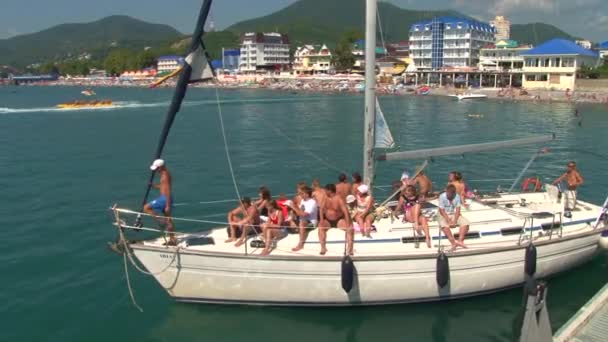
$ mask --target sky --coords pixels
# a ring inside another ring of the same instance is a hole
[[[97,20],[109,15],[120,14],[127,15],[147,21],[171,25],[183,33],[191,33],[202,0],[105,0],[101,1],[81,0],[0,0],[0,39],[22,34],[36,32],[62,23],[85,22]],[[599,42],[608,41],[608,0],[424,0],[384,0],[406,9],[453,9],[481,20],[487,21],[497,15],[505,15],[514,23],[542,22],[554,25],[573,35]],[[216,0],[213,5],[211,15],[216,27],[221,29],[241,20],[253,18],[272,13],[298,0]]]

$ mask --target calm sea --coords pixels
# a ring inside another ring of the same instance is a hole
[[[0,341],[365,341],[510,341],[514,335],[514,323],[522,304],[522,290],[450,302],[361,308],[313,309],[174,304],[152,278],[131,272],[135,295],[145,312],[139,313],[129,302],[121,258],[106,249],[105,242],[116,238],[107,209],[114,203],[135,208],[141,201],[152,158],[172,90],[99,88],[97,97],[116,101],[117,109],[62,111],[54,109],[55,104],[80,98],[81,89],[53,87],[0,87],[0,180],[3,191],[1,223],[4,245],[0,258],[0,273],[4,278],[0,298]],[[319,177],[322,183],[335,182],[338,170],[359,171],[361,163],[363,97],[359,95],[330,95],[281,93],[258,90],[219,91],[223,116],[239,189],[253,196],[257,187],[265,183],[275,192],[291,192],[297,181]],[[436,97],[382,97],[381,104],[401,150],[515,138],[549,132],[557,133],[558,141],[549,145],[551,153],[541,157],[528,172],[550,180],[559,175],[568,160],[576,160],[586,180],[579,197],[601,203],[607,194],[608,106],[578,106],[583,121],[573,115],[573,104],[515,103],[495,101],[461,102]],[[235,198],[219,130],[218,108],[213,89],[192,89],[170,135],[164,156],[173,175],[178,216],[221,219],[231,204],[225,202],[203,205],[195,203]],[[427,170],[437,184],[444,185],[448,171],[461,170],[474,189],[490,190],[507,187],[537,147],[528,148],[436,159]],[[590,263],[549,280],[549,305],[551,321],[555,331],[608,280],[607,255],[600,254]],[[376,185],[389,184],[405,169],[414,170],[415,163],[379,163]]]

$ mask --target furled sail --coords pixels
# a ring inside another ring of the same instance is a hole
[[[204,43],[202,39],[204,34],[204,28],[211,6],[212,0],[205,0],[202,5],[193,35],[190,47],[183,67],[178,71],[179,75],[172,101],[167,113],[164,126],[162,130],[157,148],[152,160],[160,158],[163,150],[171,127],[178,112],[180,111],[182,102],[187,90],[189,82],[190,83],[207,79],[214,77],[214,72],[210,64],[210,59],[206,51]],[[143,200],[142,206],[146,203],[154,177],[154,172],[151,172],[147,187]]]
[[[378,100],[376,97],[376,105],[375,128],[375,143],[374,148],[381,149],[387,149],[395,147],[395,142],[385,119]]]
[[[508,148],[530,144],[543,143],[555,140],[555,134],[550,135],[536,136],[525,138],[502,141],[484,143],[463,145],[424,149],[409,151],[387,153],[377,157],[377,160],[384,160],[389,161],[393,160],[426,159],[440,156],[453,155],[460,155],[466,153],[482,152]]]

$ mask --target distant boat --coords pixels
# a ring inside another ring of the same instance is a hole
[[[86,89],[82,91],[81,90],[81,94],[85,95],[86,96],[93,96],[97,94],[91,89]]]
[[[417,89],[417,94],[420,95],[428,95],[430,92],[431,88],[427,86],[423,86]]]
[[[487,95],[483,94],[479,94],[468,93],[464,94],[457,94],[449,95],[449,96],[457,98],[458,100],[473,99],[480,99],[487,98]]]

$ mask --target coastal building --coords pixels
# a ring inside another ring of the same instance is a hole
[[[424,21],[413,24],[410,28],[410,46],[411,56],[418,70],[440,70],[446,68],[452,69],[457,68],[476,68],[479,62],[480,49],[495,42],[495,28],[489,24],[469,19],[453,17],[436,17],[431,20]]]
[[[527,88],[551,88],[564,90],[568,89],[574,90],[577,72],[582,66],[595,67],[599,64],[599,53],[582,47],[571,41],[563,39],[553,39],[520,54],[524,59],[524,65],[523,70],[524,74],[522,87]]]
[[[586,49],[590,50],[592,47],[592,42],[588,40],[576,40],[575,43],[580,46]]]
[[[598,49],[600,57],[604,59],[608,59],[608,41],[606,41],[604,42],[599,44]]]
[[[509,20],[503,16],[496,16],[494,20],[490,21],[490,25],[492,25],[496,30],[495,40],[506,40],[510,39],[510,30],[511,24]]]
[[[524,59],[520,54],[527,51],[532,47],[530,46],[518,46],[518,42],[511,40],[501,40],[493,46],[489,46],[480,50],[480,54],[479,69],[482,71],[497,71],[520,72],[522,71],[524,63]]]
[[[223,69],[229,71],[235,71],[239,69],[240,57],[240,49],[228,49],[222,48],[222,61]]]
[[[288,68],[290,64],[289,45],[289,40],[287,35],[274,32],[268,33],[250,32],[242,35],[241,40],[239,71],[247,73],[250,72],[276,70],[283,70]]]
[[[355,61],[353,69],[362,72],[364,68],[365,64],[365,40],[358,40],[353,44],[352,51],[353,56],[355,59]],[[376,58],[377,59],[388,56],[388,51],[383,47],[379,47],[377,46],[375,50]]]
[[[308,45],[301,46],[297,48],[294,54],[293,70],[296,75],[307,74],[329,73],[333,71],[332,54],[328,47],[324,43],[322,46]]]
[[[159,56],[157,63],[157,70],[158,74],[165,74],[170,73],[184,65],[184,57],[173,55],[168,55],[166,56]]]

